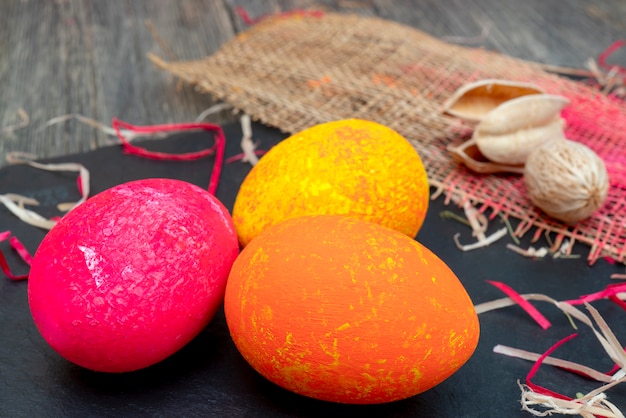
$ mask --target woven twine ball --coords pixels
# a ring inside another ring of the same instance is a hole
[[[529,156],[525,164],[524,177],[526,187],[532,203],[550,216],[569,224],[574,224],[592,215],[604,202],[607,196],[609,185],[609,179],[607,170],[603,161],[595,152],[583,144],[566,139],[555,139],[535,149]]]

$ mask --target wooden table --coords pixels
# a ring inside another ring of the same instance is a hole
[[[269,13],[295,9],[314,8],[367,15],[374,15],[411,25],[439,38],[473,47],[483,47],[513,56],[554,66],[584,69],[589,58],[595,58],[616,40],[626,37],[626,3],[622,0],[604,0],[600,2],[540,0],[403,1],[397,0],[316,1],[300,0],[277,1],[228,0],[138,1],[5,0],[0,7],[0,167],[6,165],[6,154],[13,151],[29,152],[41,158],[67,155],[115,143],[116,139],[93,127],[72,119],[50,125],[46,123],[67,114],[80,115],[107,125],[116,117],[135,124],[151,124],[189,121],[214,104],[211,98],[177,82],[171,76],[155,67],[145,56],[149,51],[168,58],[197,59],[213,53],[227,40],[248,27],[237,8],[243,9],[253,18]],[[232,112],[224,110],[208,117],[208,121],[220,123],[234,120]],[[626,53],[618,52],[610,59],[624,66]]]

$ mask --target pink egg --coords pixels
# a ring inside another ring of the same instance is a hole
[[[122,184],[94,196],[67,214],[44,238],[34,257],[29,278],[28,295],[32,317],[42,336],[54,350],[69,361],[91,370],[109,372],[127,372],[150,366],[173,354],[193,339],[211,320],[223,301],[227,277],[239,250],[235,230],[228,210],[213,196],[199,187],[182,181],[166,179],[145,179]]]

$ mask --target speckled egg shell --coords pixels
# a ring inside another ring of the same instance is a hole
[[[237,195],[233,210],[233,218],[240,242],[244,246],[267,227],[290,218],[307,215],[336,214],[346,215],[370,221],[399,231],[412,238],[416,236],[426,216],[429,198],[429,187],[427,173],[420,157],[410,142],[393,129],[373,121],[358,119],[345,119],[315,125],[286,139],[271,149],[250,172],[244,180]]]
[[[165,179],[145,179],[119,185],[94,196],[67,214],[44,238],[34,257],[29,278],[28,295],[32,317],[41,334],[54,350],[71,362],[92,370],[108,372],[124,372],[144,368],[165,359],[192,340],[210,321],[222,302],[228,274],[239,249],[233,224],[227,209],[212,195],[197,186],[181,181]]]
[[[471,357],[478,343],[479,323],[472,301],[457,277],[443,261],[424,246],[399,232],[362,220],[344,216],[321,215],[294,218],[272,226],[251,241],[235,262],[228,280],[224,306],[228,326],[234,342],[245,359],[262,375],[279,386],[299,394],[326,401],[356,404],[385,403],[410,397],[429,389],[451,376]]]

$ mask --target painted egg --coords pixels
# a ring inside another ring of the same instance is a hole
[[[210,321],[222,303],[228,274],[239,249],[232,220],[226,208],[213,196],[199,187],[182,181],[166,179],[145,179],[118,185],[94,196],[68,213],[46,235],[35,254],[29,277],[28,296],[33,319],[42,336],[54,350],[71,362],[92,370],[107,372],[125,372],[144,368],[165,359],[191,341]]]
[[[289,137],[270,150],[249,173],[242,183],[233,208],[233,218],[241,245],[245,246],[253,238],[269,226],[289,218],[308,215],[331,214],[341,214],[367,220],[397,230],[412,238],[416,236],[425,218],[428,206],[429,192],[427,173],[420,157],[412,145],[393,129],[372,121],[356,119],[348,119],[319,124]]]
[[[456,372],[473,354],[479,340],[479,322],[472,302],[461,282],[444,262],[420,243],[397,231],[355,218],[337,215],[318,215],[291,219],[268,228],[245,247],[233,265],[227,286],[224,305],[227,323],[236,347],[253,368],[270,381],[295,393],[326,401],[355,404],[384,403],[411,397],[435,386]]]

